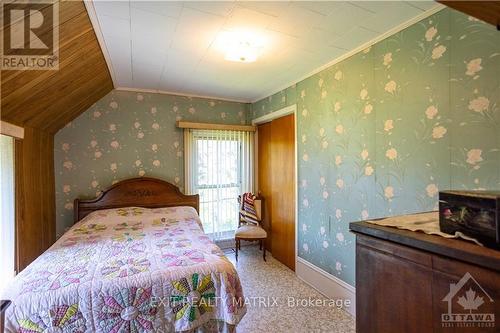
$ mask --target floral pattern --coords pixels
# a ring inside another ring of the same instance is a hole
[[[130,258],[124,259],[114,260],[104,266],[101,271],[102,275],[110,279],[116,278],[120,278],[134,275],[139,273],[148,271],[151,264],[146,258],[139,259]]]
[[[298,226],[298,256],[354,286],[355,280],[354,236],[349,232],[348,223],[354,221],[437,209],[438,191],[449,189],[500,189],[500,58],[500,36],[494,27],[451,9],[445,9],[358,53],[280,92],[252,104],[251,115],[253,119],[293,104],[297,104],[298,180]]]
[[[57,234],[58,238],[72,225],[73,207],[73,199],[80,197],[94,197],[107,187],[120,180],[140,176],[157,177],[178,185],[182,189],[184,181],[183,168],[183,141],[182,130],[176,127],[176,121],[181,120],[199,122],[234,124],[245,124],[247,120],[247,111],[249,104],[162,94],[129,92],[125,91],[112,91],[57,133],[54,139],[56,186]],[[140,213],[140,208],[135,211],[123,209],[120,214],[132,216]]]
[[[172,282],[174,289],[173,294],[170,298],[171,306],[177,322],[184,321],[193,322],[204,315],[205,313],[213,311],[213,309],[215,302],[214,284],[210,275],[202,275],[195,273],[189,278],[184,278]]]
[[[71,305],[59,305],[53,307],[48,311],[33,315],[28,318],[19,320],[19,332],[23,333],[48,332],[77,333],[82,333],[86,331],[86,325],[82,313],[79,311],[78,304],[73,304]]]

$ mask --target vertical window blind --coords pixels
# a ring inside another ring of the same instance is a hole
[[[0,261],[1,265],[0,274],[0,292],[15,275],[15,203],[14,180],[14,138],[0,134],[0,213]]]
[[[216,241],[234,238],[234,231],[238,228],[239,206],[237,199],[240,194],[253,191],[253,132],[245,131],[185,129],[184,134],[185,160],[185,188],[187,193],[200,195],[200,215],[205,232]]]

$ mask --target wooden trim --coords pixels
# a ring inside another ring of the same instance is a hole
[[[251,103],[251,100],[246,99],[242,99],[228,98],[217,96],[204,95],[188,93],[177,91],[170,91],[155,89],[134,88],[122,86],[118,86],[120,87],[115,87],[115,90],[120,91],[124,91],[140,93],[149,93],[169,95],[184,97],[188,97],[206,99],[214,100],[231,102],[236,103],[244,103],[246,104]]]
[[[118,182],[102,192],[97,198],[89,200],[74,199],[74,222],[77,222],[92,212],[99,210],[129,207],[160,208],[165,207],[186,206],[190,206],[194,208],[199,212],[199,195],[185,195],[181,193],[177,186],[162,180],[153,178],[144,177],[129,179]]]
[[[219,124],[203,123],[189,122],[181,121],[177,121],[177,127],[183,129],[187,128],[188,129],[193,129],[216,130],[221,130],[244,131],[256,132],[256,127],[252,125],[233,125]]]
[[[7,122],[5,121],[0,121],[0,134],[10,136],[15,138],[16,139],[23,139],[24,137],[24,128]]]
[[[283,108],[252,120],[252,125],[256,125],[261,124],[272,121],[272,120],[286,116],[291,114],[295,114],[297,107],[295,103],[291,105]]]

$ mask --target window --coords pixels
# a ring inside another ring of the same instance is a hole
[[[0,260],[2,268],[0,270],[0,292],[15,275],[15,216],[14,173],[14,138],[0,134],[0,219]]]
[[[190,193],[198,193],[200,197],[200,215],[205,232],[215,240],[232,239],[238,225],[239,211],[239,205],[237,199],[240,194],[252,190],[253,174],[252,159],[253,133],[244,131],[208,130],[191,130],[185,129],[186,162],[186,190]]]

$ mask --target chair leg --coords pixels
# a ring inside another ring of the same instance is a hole
[[[236,239],[235,242],[236,242],[235,247],[235,253],[236,263],[238,260],[238,251],[239,241],[240,243],[239,239]]]
[[[266,261],[266,252],[265,241],[263,242],[261,241],[263,249],[263,260]]]

